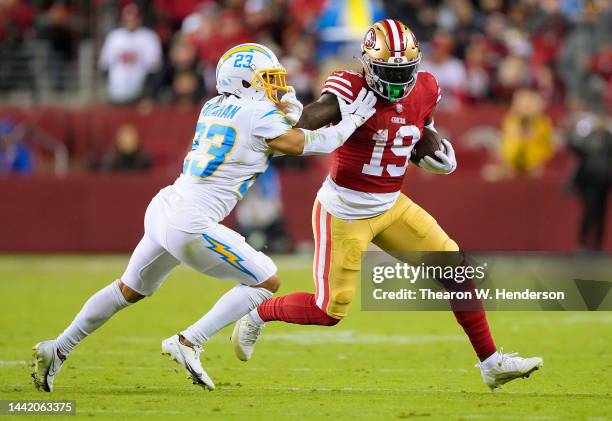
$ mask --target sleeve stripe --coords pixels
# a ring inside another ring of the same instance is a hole
[[[280,110],[277,109],[273,109],[264,115],[259,118],[262,119],[266,117],[274,114],[278,114],[282,116],[285,114]]]
[[[439,95],[437,98],[436,102],[437,104],[440,100],[442,96],[443,95]]]
[[[331,87],[325,86],[322,92],[323,93],[330,93],[340,97],[346,101],[350,103],[354,102],[352,98],[348,98],[347,96],[343,94]]]
[[[353,86],[352,85],[350,81],[337,76],[332,76],[334,75],[330,76],[329,76],[327,80],[337,81],[342,83],[349,87]]]
[[[339,89],[339,90],[344,92],[350,96],[351,98],[353,95],[353,94],[351,90],[346,87],[331,81],[326,81],[325,83],[325,87],[331,87]]]

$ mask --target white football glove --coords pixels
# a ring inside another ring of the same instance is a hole
[[[374,107],[376,103],[377,99],[375,95],[372,91],[367,92],[365,88],[362,88],[357,97],[351,104],[346,103],[343,99],[337,96],[342,118],[342,120],[348,119],[353,122],[356,128],[362,125],[376,112]]]
[[[438,159],[437,160],[429,156],[426,156],[417,164],[423,169],[430,172],[438,174],[450,174],[457,168],[457,164],[453,148],[450,142],[443,138],[441,141],[444,147],[445,151],[439,150],[434,153]]]
[[[280,101],[282,105],[283,110],[286,114],[285,117],[288,123],[293,126],[298,122],[301,116],[304,107],[302,103],[297,99],[294,88],[292,86],[288,86],[288,91],[281,97]]]

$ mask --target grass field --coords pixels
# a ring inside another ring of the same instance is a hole
[[[219,387],[211,393],[192,386],[160,353],[160,340],[182,329],[201,316],[231,284],[204,278],[186,268],[178,268],[154,296],[125,310],[87,340],[70,357],[56,382],[56,390],[52,395],[36,392],[31,385],[29,362],[33,343],[55,337],[71,320],[88,296],[120,275],[128,258],[124,256],[24,257],[0,256],[0,295],[3,299],[0,322],[0,399],[76,399],[77,415],[101,419],[133,417],[145,418],[258,419],[308,418],[359,419],[532,419],[536,420],[609,419],[612,413],[612,313],[501,312],[488,315],[499,347],[529,355],[542,355],[546,366],[528,379],[514,381],[493,394],[483,384],[470,346],[450,312],[395,313],[361,312],[357,303],[348,319],[333,328],[268,324],[252,360],[246,364],[235,359],[228,338],[232,328],[226,328],[206,345],[202,362]],[[281,292],[311,289],[309,261],[296,258],[278,258],[278,263],[284,283]]]

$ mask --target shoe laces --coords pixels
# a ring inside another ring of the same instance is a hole
[[[517,357],[520,358],[518,352],[504,353],[503,352],[503,348],[501,348],[499,354],[500,352],[500,359],[497,366],[502,367],[507,364],[508,365],[512,365],[512,368],[517,368],[517,361],[515,360]]]
[[[506,359],[514,358],[518,356],[518,352],[513,352],[511,353],[499,353],[501,354],[501,358],[502,362]]]
[[[517,357],[518,357],[518,352],[504,353],[502,348],[495,352],[499,355],[499,359],[495,364],[495,366],[502,367],[503,367],[505,363],[512,362],[511,360]],[[480,362],[475,365],[475,367],[480,368],[488,368],[482,363],[484,362]]]
[[[194,345],[192,348],[194,352],[194,357],[199,360],[201,353],[202,355],[203,349],[202,347],[198,345]]]
[[[247,335],[244,335],[244,342],[245,342],[250,345],[254,344],[259,334],[262,327],[257,325],[251,321],[247,320],[245,324],[246,324],[246,327],[245,327]]]

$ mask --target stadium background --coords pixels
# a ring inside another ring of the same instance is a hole
[[[609,1],[551,0],[457,0],[435,1],[413,0],[224,0],[84,1],[0,0],[0,252],[130,252],[143,233],[142,220],[147,203],[158,189],[172,182],[180,172],[182,160],[190,144],[199,106],[215,94],[214,69],[220,53],[240,42],[261,42],[275,49],[289,73],[288,79],[305,104],[317,98],[324,79],[334,68],[358,68],[359,43],[366,28],[374,21],[387,16],[401,20],[414,30],[424,52],[421,69],[433,72],[444,91],[435,124],[455,145],[459,166],[453,176],[433,176],[410,166],[404,191],[433,215],[466,250],[612,250],[611,228],[605,229],[612,151],[610,112],[612,101],[612,9]],[[288,159],[276,159],[274,167],[227,221],[246,235],[253,244],[273,252],[309,251],[311,246],[310,209],[327,167],[326,158]],[[115,63],[105,64],[101,52],[109,32],[126,25],[138,27],[140,22],[156,34],[145,50],[134,50],[130,40],[116,44],[121,64],[143,79],[115,80],[117,85],[108,90]]]
[[[253,40],[274,47],[289,72],[289,80],[305,103],[317,97],[323,80],[332,70],[356,65],[360,38],[370,22],[386,15],[403,20],[416,32],[424,52],[423,67],[438,75],[444,94],[436,124],[455,144],[460,168],[450,176],[434,176],[409,166],[405,191],[434,215],[458,242],[470,250],[546,250],[569,251],[600,248],[596,236],[581,241],[582,198],[589,198],[588,229],[596,234],[606,202],[611,164],[609,136],[611,17],[609,1],[393,0],[230,0],[226,1],[162,0],[137,2],[145,26],[156,32],[149,51],[162,50],[146,67],[142,85],[120,77],[117,95],[108,95],[107,71],[98,65],[107,34],[121,26],[121,15],[135,25],[136,10],[120,0],[0,0],[0,297],[5,297],[0,324],[0,398],[5,399],[76,399],[77,416],[105,419],[293,419],[495,419],[565,420],[606,419],[610,418],[611,316],[608,312],[492,312],[488,314],[497,345],[526,356],[541,355],[547,365],[531,379],[515,381],[493,394],[482,384],[467,338],[448,312],[367,312],[354,305],[349,317],[334,328],[269,323],[249,364],[236,360],[230,346],[231,325],[207,342],[201,361],[217,384],[216,392],[203,394],[159,356],[159,340],[191,324],[234,284],[206,278],[187,267],[176,268],[157,294],[128,309],[82,343],[63,368],[52,395],[42,395],[30,385],[31,346],[62,331],[88,298],[122,273],[129,253],[142,235],[144,207],[159,188],[175,180],[190,144],[200,104],[214,93],[214,69],[218,55],[234,43]],[[269,253],[296,252],[285,256],[273,255],[283,282],[281,293],[312,290],[310,208],[327,166],[326,159],[276,159],[275,171],[264,175],[228,221]],[[134,51],[132,42],[119,43],[121,61],[135,76],[143,48]],[[612,237],[608,228],[602,248],[612,250]]]

